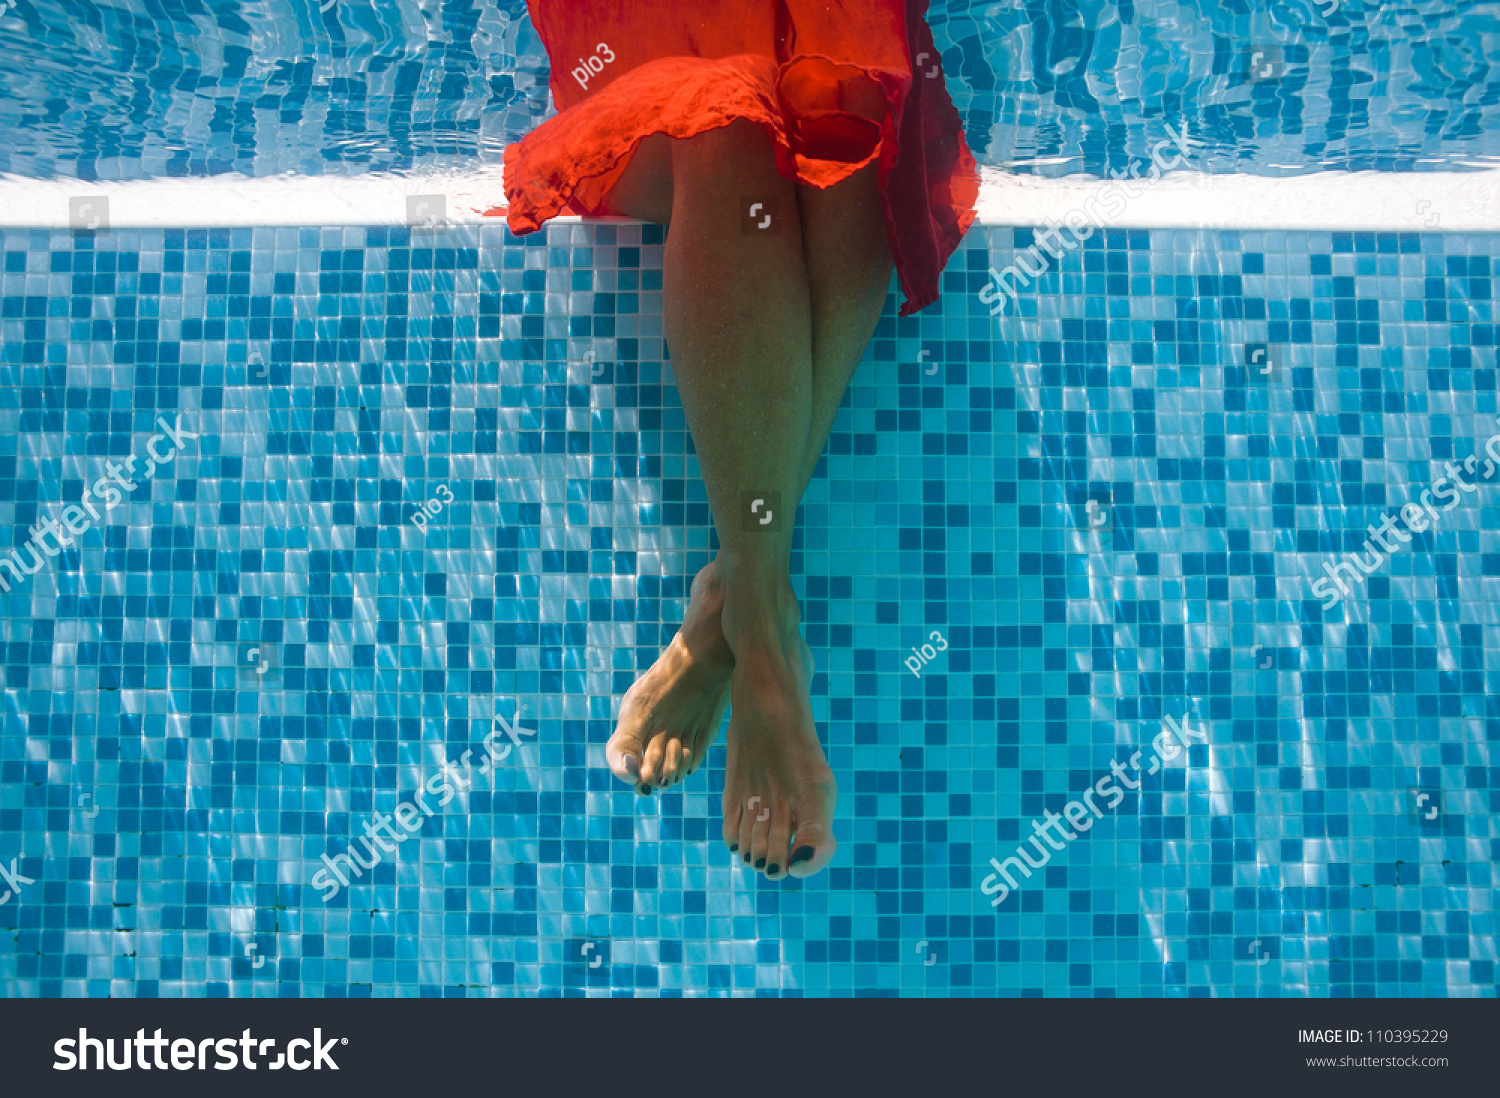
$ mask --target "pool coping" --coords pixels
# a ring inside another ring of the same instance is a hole
[[[1153,182],[1127,177],[1107,180],[1084,176],[1044,177],[984,168],[975,224],[987,226],[1042,226],[1050,217],[1063,224],[1071,214],[1108,227],[1207,230],[1286,230],[1476,232],[1500,232],[1500,167],[1476,163],[1470,170],[1435,172],[1323,172],[1281,177],[1172,171]],[[38,180],[0,174],[0,228],[58,230],[93,227],[101,208],[90,199],[107,198],[108,229],[309,226],[442,226],[501,222],[501,216],[483,214],[505,206],[503,182],[499,168],[484,171],[344,176],[225,176],[116,182],[87,182],[74,179]],[[552,223],[636,223],[626,219],[561,216]]]

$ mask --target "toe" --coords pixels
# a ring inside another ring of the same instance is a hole
[[[739,848],[738,855],[745,866],[752,865],[755,857],[754,848],[755,805],[750,802],[755,802],[756,798],[751,798],[742,809],[740,817],[740,827],[738,839]]]
[[[778,880],[788,875],[791,834],[791,815],[789,809],[783,804],[778,804],[774,809],[769,825],[767,841],[767,862],[764,868],[766,876],[772,880]]]
[[[622,781],[632,786],[638,785],[640,781],[640,771],[643,754],[643,747],[635,735],[617,731],[606,744],[606,757],[609,768],[614,775]]]
[[[738,858],[741,844],[741,800],[726,789],[722,802],[723,819],[722,832],[723,843]]]
[[[662,780],[662,784],[672,784],[679,780],[681,776],[682,748],[680,739],[672,738],[666,743]]]
[[[666,739],[665,733],[657,732],[646,745],[640,771],[640,781],[644,786],[653,787],[660,783],[665,755]]]
[[[823,870],[833,859],[837,846],[830,823],[832,814],[832,804],[828,802],[826,814],[821,812],[815,815],[799,816],[791,844],[791,852],[788,873],[795,877],[809,877]]]
[[[750,841],[751,863],[756,870],[763,870],[768,862],[768,844],[774,807],[771,797],[753,797],[747,803],[746,822],[750,827]]]

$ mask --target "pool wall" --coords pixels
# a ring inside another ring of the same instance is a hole
[[[841,790],[836,863],[818,879],[769,883],[743,871],[717,842],[723,747],[682,791],[638,801],[602,767],[612,703],[675,631],[689,578],[714,550],[705,498],[660,336],[660,229],[565,223],[518,241],[496,225],[0,231],[0,508],[28,577],[0,569],[6,714],[0,745],[0,862],[29,880],[0,909],[0,991],[9,996],[648,994],[1182,996],[1494,995],[1499,713],[1488,656],[1500,649],[1500,484],[1480,483],[1329,612],[1309,586],[1380,521],[1498,433],[1493,285],[1500,245],[1496,233],[1116,228],[1092,234],[993,317],[986,287],[1036,239],[1034,229],[978,226],[948,269],[938,306],[902,321],[888,303],[801,511],[793,568],[815,659],[814,712]],[[981,884],[1032,828],[1185,712],[1208,732],[993,909]],[[310,878],[378,813],[495,730],[498,715],[519,733],[499,767],[326,905]],[[121,462],[171,442],[174,458],[54,557],[37,534]],[[937,630],[949,646],[914,674],[903,661]]]

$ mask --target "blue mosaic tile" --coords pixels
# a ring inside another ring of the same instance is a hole
[[[976,229],[948,269],[939,306],[901,321],[890,298],[801,509],[793,568],[815,659],[814,712],[841,790],[835,864],[816,879],[770,883],[739,868],[717,842],[723,745],[682,789],[642,802],[603,767],[613,703],[674,633],[691,576],[714,550],[706,500],[661,339],[661,231],[653,227],[568,225],[517,240],[499,228],[0,232],[0,517],[21,570],[0,565],[5,711],[0,755],[0,992],[9,996],[953,995],[958,996],[1494,996],[1499,719],[1486,660],[1500,648],[1500,494],[1484,482],[1330,611],[1310,589],[1323,564],[1497,433],[1493,235],[1105,230],[1056,262],[994,317],[985,288],[1037,240],[1032,230]],[[1206,732],[993,907],[985,877],[1053,813],[1185,714]],[[334,857],[403,802],[415,830],[357,875]],[[428,778],[468,751],[494,765],[440,806]],[[328,900],[311,881],[328,856],[350,881]]]

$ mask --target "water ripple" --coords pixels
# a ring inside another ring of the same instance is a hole
[[[17,5],[0,2],[0,170],[38,178],[128,179],[242,173],[358,174],[373,171],[455,169],[499,162],[503,148],[548,115],[547,60],[520,0],[419,6],[410,0],[133,1],[109,6],[42,0]],[[1189,2],[1030,0],[1026,3],[938,0],[930,11],[950,86],[980,160],[1018,172],[1053,175],[1123,170],[1162,138],[1164,125],[1187,124],[1197,170],[1277,175],[1329,169],[1425,170],[1460,167],[1500,155],[1500,22],[1491,3],[1418,2],[1380,5],[1328,0],[1196,0]]]

